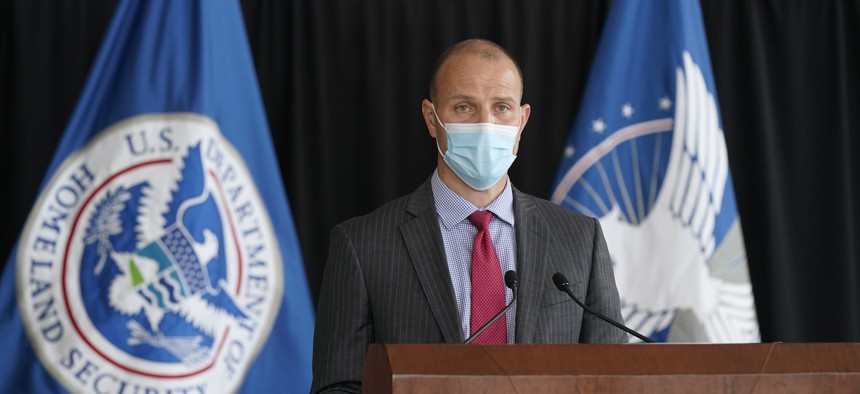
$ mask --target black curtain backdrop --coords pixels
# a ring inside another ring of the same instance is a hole
[[[242,2],[249,39],[281,169],[297,227],[312,295],[316,298],[326,258],[329,232],[334,223],[365,213],[388,200],[412,191],[433,172],[436,150],[420,116],[420,101],[427,96],[428,75],[437,55],[450,44],[469,37],[485,37],[507,47],[520,62],[525,78],[525,98],[534,108],[511,177],[520,190],[548,197],[566,137],[576,112],[609,4],[608,0],[447,0],[421,1],[248,0]],[[858,53],[860,46],[860,6],[857,1],[761,0],[701,0],[761,328],[763,341],[860,341],[860,162],[854,152],[860,152],[860,91]],[[73,109],[114,8],[115,1],[1,1],[0,6],[0,210],[0,258],[8,256],[32,206],[61,133]]]

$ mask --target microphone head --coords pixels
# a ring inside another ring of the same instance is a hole
[[[512,289],[516,289],[518,286],[518,275],[514,270],[510,270],[505,273],[504,278],[505,283],[508,288]]]
[[[570,284],[566,277],[565,277],[562,273],[558,272],[554,274],[552,278],[555,285],[558,289],[563,291],[570,286]]]

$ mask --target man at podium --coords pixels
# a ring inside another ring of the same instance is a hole
[[[574,295],[594,310],[621,322],[619,298],[605,241],[598,221],[521,192],[508,181],[507,171],[514,159],[532,108],[522,103],[523,83],[520,68],[508,51],[491,41],[472,39],[453,45],[440,56],[431,75],[430,99],[422,102],[423,118],[438,150],[436,171],[411,194],[389,202],[368,215],[350,219],[334,227],[319,302],[314,343],[312,392],[341,391],[360,392],[365,354],[370,343],[462,343],[503,344],[526,343],[627,343],[627,334],[584,311],[553,285],[552,276],[558,271],[570,279]],[[487,325],[491,318],[513,304],[496,322]],[[471,337],[486,325],[480,335]],[[517,288],[517,300],[511,287]]]

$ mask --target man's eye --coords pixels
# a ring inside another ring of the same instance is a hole
[[[467,112],[469,109],[469,107],[465,105],[459,105],[455,107],[455,110],[459,112]]]
[[[506,112],[510,110],[510,107],[509,107],[505,105],[500,105],[497,107],[497,111],[500,112]]]

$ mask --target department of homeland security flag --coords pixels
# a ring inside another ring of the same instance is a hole
[[[760,338],[742,237],[701,14],[698,1],[678,0],[651,1],[617,0],[612,3],[588,81],[583,102],[569,136],[551,200],[558,204],[600,219],[612,258],[626,325],[659,341],[684,342],[758,342]]]
[[[232,0],[179,1],[120,1],[83,92],[65,131],[35,205],[4,272],[0,292],[0,348],[5,361],[0,371],[0,392],[191,393],[308,391],[310,380],[313,313],[292,220],[275,157],[247,41],[240,6]]]

